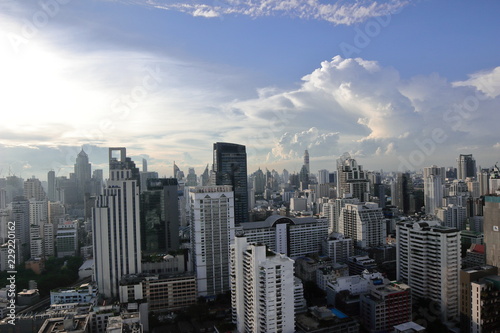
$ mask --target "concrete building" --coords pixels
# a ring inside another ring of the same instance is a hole
[[[422,221],[418,222],[397,222],[397,279],[411,286],[413,295],[418,298],[427,298],[436,302],[441,312],[441,320],[445,322],[458,319],[458,297],[459,285],[458,280],[460,265],[460,232],[455,229],[441,226],[439,221]]]
[[[246,237],[236,237],[235,242],[231,247],[231,293],[233,313],[233,321],[237,326],[238,332],[276,332],[291,333],[295,332],[295,293],[293,269],[294,261],[283,254],[277,254],[268,250],[264,244],[248,244]]]
[[[483,225],[484,233],[484,242],[486,246],[486,263],[493,266],[500,267],[500,196],[485,196],[484,211],[484,221]]]
[[[234,194],[230,185],[219,186],[191,187],[189,192],[191,223],[191,246],[194,268],[197,278],[198,296],[212,297],[230,290],[229,273],[230,260],[229,249],[231,241],[234,237],[235,230],[234,207]]]
[[[213,170],[215,173],[215,185],[230,185],[234,193],[234,212],[235,226],[249,221],[248,214],[249,210],[248,207],[249,203],[248,194],[247,164],[246,147],[242,145],[231,143],[218,142],[213,144]]]
[[[95,275],[99,290],[106,298],[118,298],[119,281],[123,275],[141,273],[141,251],[140,228],[139,172],[130,158],[126,157],[126,148],[109,148],[109,160],[110,176],[103,194],[97,197],[96,206],[93,213],[93,230],[92,228],[95,262]]]
[[[360,296],[360,315],[361,319],[368,331],[373,333],[384,332],[388,332],[392,331],[394,326],[410,321],[412,318],[412,306],[410,286],[399,283],[391,283],[381,285],[383,286],[372,285],[369,292]]]
[[[460,314],[460,322],[461,332],[468,333],[475,331],[477,331],[478,322],[474,322],[472,318],[473,308],[476,313],[479,312],[479,307],[484,305],[479,303],[477,299],[474,303],[471,296],[475,293],[477,298],[478,287],[480,292],[481,287],[479,286],[472,286],[472,283],[478,281],[486,276],[497,275],[498,271],[497,267],[485,265],[478,266],[462,269],[460,272],[460,302],[459,306]],[[474,330],[472,328],[474,325]]]
[[[466,228],[467,215],[467,211],[466,207],[459,206],[454,204],[447,205],[449,206],[436,208],[435,213],[437,219],[442,222],[442,225],[460,230],[465,230]]]
[[[337,161],[337,198],[343,198],[346,194],[350,194],[352,198],[356,198],[362,201],[367,201],[366,195],[370,193],[370,184],[366,173],[363,169],[362,166],[357,164],[356,160],[352,158],[348,153],[344,153]]]
[[[354,252],[353,239],[346,237],[340,233],[331,233],[328,237],[323,240],[322,244],[322,248],[323,254],[329,257],[336,263],[347,263],[349,257],[354,256]]]
[[[472,155],[473,154],[460,154],[458,159],[457,160],[457,179],[461,180],[465,180],[468,177],[475,177],[476,175],[476,164],[475,160]]]
[[[322,241],[327,237],[328,223],[326,219],[316,219],[311,217],[299,218],[284,217],[279,215],[272,215],[264,221],[256,222],[251,222],[243,224],[240,229],[248,239],[249,242],[260,242],[265,244],[273,251],[285,254],[292,259],[309,254],[321,252]]]
[[[424,179],[424,200],[425,210],[426,214],[431,215],[435,215],[435,209],[442,206],[443,192],[443,186],[442,177],[438,175],[431,174],[430,176]]]
[[[125,303],[134,303],[142,300],[147,302],[149,311],[157,312],[158,311],[173,311],[188,307],[188,306],[196,303],[198,294],[196,284],[196,278],[193,273],[173,274],[164,274],[143,273],[123,276],[120,283],[120,302]]]
[[[77,221],[73,222],[67,222],[64,224],[59,224],[57,227],[56,235],[55,239],[56,243],[57,257],[62,258],[66,256],[76,256],[78,252],[78,222]]]
[[[339,232],[352,239],[355,247],[362,248],[372,247],[381,245],[385,243],[386,231],[386,226],[382,210],[376,203],[366,202],[365,203],[351,204],[346,204],[342,210],[339,219]]]
[[[24,182],[24,190],[23,195],[27,200],[42,201],[46,200],[46,194],[43,188],[42,184],[40,180],[34,177],[32,177]]]
[[[500,276],[496,275],[490,275],[471,283],[471,304],[471,328],[470,332],[475,333],[500,332],[500,322],[499,318],[500,300]]]
[[[89,283],[85,283],[77,287],[64,288],[56,289],[50,291],[50,301],[52,305],[55,304],[82,303],[87,303],[92,304],[96,306],[98,293],[97,286]]]

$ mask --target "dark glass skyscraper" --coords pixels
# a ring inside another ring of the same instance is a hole
[[[163,178],[161,179],[147,179],[147,188],[141,195],[141,204],[140,208],[141,224],[141,241],[143,254],[165,254],[171,251],[179,249],[179,227],[180,221],[178,201],[178,182],[176,178]]]
[[[237,225],[249,221],[248,214],[248,197],[247,174],[247,165],[246,146],[237,144],[220,142],[214,143],[213,158],[213,170],[216,174],[216,185],[229,185],[233,186],[234,195],[235,223]]]

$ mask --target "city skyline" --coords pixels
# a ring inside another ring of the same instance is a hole
[[[151,169],[169,177],[174,160],[183,171],[195,166],[198,175],[211,160],[211,143],[230,142],[247,146],[249,172],[262,168],[300,172],[304,150],[308,150],[311,157],[311,173],[323,169],[334,171],[337,157],[347,151],[368,170],[397,170],[401,167],[419,170],[431,165],[455,166],[459,154],[473,154],[479,167],[492,167],[500,158],[500,140],[496,134],[495,110],[500,106],[500,71],[496,38],[499,27],[495,14],[500,4],[486,1],[470,2],[383,1],[337,2],[327,5],[317,1],[300,2],[196,1],[181,2],[157,0],[142,4],[137,1],[95,1],[91,3],[63,0],[48,0],[37,3],[0,2],[0,28],[3,32],[0,44],[2,57],[0,87],[4,93],[0,140],[0,178],[12,173],[27,179],[33,175],[43,180],[50,169],[60,176],[71,173],[76,156],[83,146],[94,168],[106,169],[107,147],[124,146],[136,162],[145,157]]]

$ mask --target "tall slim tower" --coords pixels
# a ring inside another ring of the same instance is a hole
[[[233,192],[230,186],[204,186],[200,187],[190,187],[189,190],[191,221],[191,244],[194,266],[197,278],[198,296],[212,297],[230,290],[229,270],[230,262],[229,247],[235,233],[234,214],[234,199]]]
[[[77,199],[78,202],[83,202],[85,193],[89,192],[90,182],[92,176],[91,171],[91,165],[89,161],[88,155],[82,149],[78,155],[77,154],[76,162],[74,166],[74,171],[76,179],[77,193],[78,196]]]
[[[268,250],[264,244],[248,244],[246,237],[236,237],[234,245],[231,245],[231,294],[233,313],[233,321],[237,326],[238,332],[276,332],[291,333],[295,332],[295,307],[294,284],[294,261],[283,254],[277,254]]]
[[[140,209],[138,170],[132,160],[126,156],[126,148],[109,148],[109,168],[110,176],[103,194],[98,196],[93,214],[93,226],[95,274],[99,290],[106,298],[118,298],[119,282],[122,275],[140,273],[141,269]]]
[[[245,146],[232,143],[216,142],[213,146],[213,170],[216,175],[216,185],[231,185],[234,192],[234,216],[236,226],[249,221],[248,209],[249,203],[247,179],[247,159]]]
[[[48,187],[48,191],[47,196],[48,200],[53,202],[56,201],[56,190],[55,177],[55,173],[52,169],[51,171],[49,171],[47,175]]]
[[[304,165],[307,171],[308,176],[310,173],[310,163],[308,150],[305,150],[304,155]]]
[[[424,199],[425,211],[427,214],[434,215],[435,213],[435,209],[442,206],[443,190],[443,185],[445,182],[445,168],[434,166],[428,167],[424,167]]]
[[[457,170],[457,179],[461,180],[465,180],[465,178],[470,177],[475,177],[476,175],[476,165],[475,160],[472,155],[473,154],[460,154],[458,159],[457,160],[458,165]]]
[[[144,253],[149,254],[155,253],[160,254],[179,249],[179,230],[180,220],[178,196],[178,182],[176,178],[163,178],[161,179],[148,179],[146,185],[148,189],[141,194],[141,237],[142,249]]]

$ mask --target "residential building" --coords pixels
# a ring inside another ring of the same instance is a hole
[[[439,221],[422,221],[418,222],[397,222],[397,280],[408,284],[412,289],[413,296],[419,298],[427,298],[435,302],[441,313],[441,320],[445,322],[458,319],[458,280],[460,265],[460,233],[457,229],[441,226]]]
[[[93,250],[95,262],[95,275],[99,290],[106,298],[118,298],[119,281],[123,275],[141,273],[141,250],[140,227],[139,172],[134,163],[126,154],[126,148],[109,148],[109,162],[110,176],[103,194],[98,196],[93,213]]]
[[[276,332],[291,333],[295,332],[295,297],[300,295],[295,294],[293,260],[284,255],[269,251],[264,244],[248,244],[246,237],[236,237],[235,242],[231,247],[231,294],[233,313],[233,321],[236,325],[239,332]]]
[[[229,247],[235,233],[234,204],[234,194],[230,185],[220,186],[190,187],[189,192],[191,223],[191,246],[194,268],[197,278],[198,296],[212,297],[230,290],[229,273],[230,260]]]
[[[486,246],[486,264],[498,267],[500,267],[500,196],[485,196],[484,201],[484,208],[483,212],[484,218],[483,226],[484,238],[484,242]]]
[[[331,233],[328,237],[323,240],[322,245],[322,250],[323,254],[329,257],[336,263],[347,263],[349,257],[353,256],[354,254],[353,239],[346,237],[340,233]]]
[[[351,204],[346,204],[342,210],[339,219],[339,232],[352,239],[355,247],[362,248],[374,247],[385,243],[386,231],[386,225],[382,211],[376,203],[364,202],[365,203]]]

